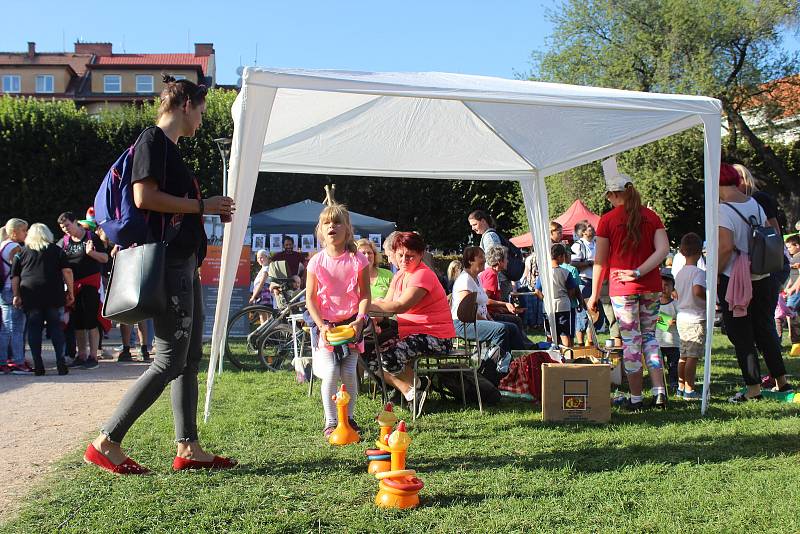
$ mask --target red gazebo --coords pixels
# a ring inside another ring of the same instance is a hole
[[[582,201],[578,199],[561,215],[554,220],[563,226],[563,233],[564,237],[572,237],[574,225],[583,220],[588,220],[596,229],[600,216],[592,213]],[[511,238],[510,241],[516,246],[520,248],[528,248],[532,246],[532,238],[530,232]]]

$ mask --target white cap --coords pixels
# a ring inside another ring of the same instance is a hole
[[[613,156],[602,162],[604,177],[606,184],[606,191],[613,192],[624,191],[627,184],[634,182],[628,175],[619,172],[616,160]]]

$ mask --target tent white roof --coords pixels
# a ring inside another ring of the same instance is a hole
[[[464,179],[520,180],[536,251],[543,251],[548,240],[548,211],[544,176],[597,160],[702,124],[705,132],[706,232],[710,250],[715,250],[717,193],[720,152],[720,102],[713,98],[628,91],[444,73],[381,73],[245,68],[241,91],[233,106],[234,129],[228,186],[237,203],[238,213],[226,228],[219,302],[228,302],[239,252],[230,244],[242,242],[259,171],[345,175]],[[214,369],[223,339],[229,310],[220,306],[216,311],[210,370]],[[208,413],[214,373],[210,371],[206,403]],[[544,272],[545,299],[551,289],[550,272]],[[714,296],[716,277],[709,276],[708,293]],[[710,317],[713,312],[714,298],[708,298]],[[542,257],[538,265],[550,265]],[[710,356],[710,333],[706,361]]]

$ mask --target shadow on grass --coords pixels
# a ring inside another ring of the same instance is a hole
[[[513,458],[490,456],[454,456],[426,462],[422,457],[415,463],[420,473],[442,472],[451,471],[456,464],[462,469],[489,469],[506,467],[512,465],[517,469],[531,471],[540,469],[557,470],[566,468],[577,473],[594,473],[619,470],[632,466],[651,465],[673,465],[689,462],[699,464],[723,463],[733,459],[766,458],[797,454],[800,450],[800,444],[795,433],[782,433],[688,439],[678,443],[662,443],[650,445],[632,445],[609,448],[596,446],[574,448],[567,450],[551,451]]]

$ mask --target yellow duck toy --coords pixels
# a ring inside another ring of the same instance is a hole
[[[416,475],[416,471],[405,468],[406,458],[406,452],[411,440],[406,431],[406,424],[401,420],[396,429],[389,437],[387,445],[391,456],[391,470],[375,474],[379,482],[379,491],[374,502],[378,507],[404,509],[416,507],[420,503],[418,493],[425,485]]]
[[[337,394],[331,398],[336,402],[338,423],[336,428],[327,439],[331,445],[345,445],[359,442],[361,438],[359,434],[350,426],[348,414],[348,405],[351,399],[350,395],[347,392],[344,384],[342,384]]]

